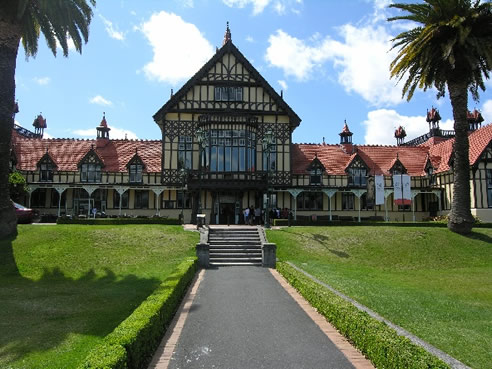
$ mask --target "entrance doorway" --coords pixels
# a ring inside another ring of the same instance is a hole
[[[219,223],[222,224],[235,224],[235,204],[233,203],[220,203],[219,208]]]
[[[213,211],[211,220],[211,224],[239,224],[240,217],[241,211],[240,206],[242,197],[242,193],[238,191],[218,191],[213,193]]]

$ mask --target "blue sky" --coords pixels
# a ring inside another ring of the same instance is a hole
[[[385,19],[395,11],[387,8],[389,0],[165,0],[99,0],[91,24],[89,42],[84,47],[81,55],[72,50],[66,59],[61,52],[55,59],[42,39],[37,57],[26,60],[23,50],[19,50],[16,74],[16,97],[21,111],[16,115],[17,123],[31,130],[34,118],[41,112],[47,121],[46,137],[93,138],[104,111],[111,129],[110,138],[160,139],[161,133],[151,116],[169,99],[171,90],[177,91],[213,54],[216,46],[221,47],[227,21],[230,22],[233,42],[277,92],[283,90],[285,100],[303,121],[293,134],[294,143],[321,143],[324,136],[327,143],[337,143],[345,119],[354,135],[353,142],[360,144],[395,144],[394,129],[403,124],[410,139],[426,132],[425,111],[435,105],[442,115],[441,128],[452,129],[451,108],[447,97],[436,101],[435,91],[417,92],[411,102],[401,99],[401,86],[389,78],[389,63],[394,57],[389,40],[408,26],[401,23],[388,24]],[[492,119],[492,83],[487,81],[488,90],[481,94],[480,102],[469,101],[469,109],[479,108],[488,124]]]

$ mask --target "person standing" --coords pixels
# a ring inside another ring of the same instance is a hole
[[[248,224],[249,220],[249,214],[250,210],[249,207],[246,207],[243,212],[244,220],[244,224]]]
[[[260,225],[261,223],[261,209],[257,206],[254,211],[255,217],[255,224]]]

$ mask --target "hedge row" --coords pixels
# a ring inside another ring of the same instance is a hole
[[[61,217],[57,219],[57,224],[72,224],[95,225],[115,225],[138,224],[155,224],[176,225],[180,225],[181,221],[179,219],[167,218],[106,218],[91,218],[87,219],[81,218],[73,218],[73,219]]]
[[[406,222],[392,222],[378,221],[362,220],[360,223],[356,220],[352,221],[336,220],[331,221],[327,220],[311,220],[303,219],[301,220],[291,220],[291,226],[393,226],[422,227],[436,227],[443,228],[447,227],[447,223],[435,222],[414,222],[410,221]],[[274,226],[288,226],[288,219],[275,219],[273,222]],[[474,226],[479,228],[479,225]]]
[[[176,271],[172,274],[125,320],[97,346],[90,352],[83,363],[76,369],[135,369],[146,368],[170,323],[185,293],[188,286],[195,274],[197,268],[196,259],[183,261],[178,267]]]
[[[373,318],[365,312],[359,310],[354,306],[320,285],[316,283],[286,263],[277,263],[277,269],[289,282],[295,288],[332,324],[364,354],[378,368],[422,369],[427,368],[451,368],[446,364],[406,338],[398,335],[393,329]]]

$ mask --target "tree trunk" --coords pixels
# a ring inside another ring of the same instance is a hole
[[[467,114],[467,102],[468,97],[466,81],[458,80],[449,80],[448,86],[453,113],[455,134],[455,140],[453,150],[453,164],[454,180],[453,197],[448,222],[448,228],[452,231],[461,234],[467,234],[471,232],[475,220],[471,214],[470,206],[470,174],[469,151],[468,129]],[[460,73],[456,72],[457,76]]]
[[[15,73],[17,53],[20,39],[20,26],[11,22],[8,18],[5,10],[0,8],[0,239],[16,234],[17,222],[15,212],[10,199],[8,179],[12,131],[14,122],[15,82]]]

